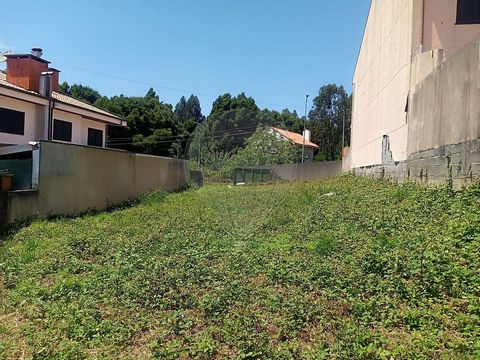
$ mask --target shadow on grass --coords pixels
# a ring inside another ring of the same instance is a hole
[[[0,245],[5,241],[11,238],[24,228],[29,226],[34,222],[40,220],[50,221],[83,218],[87,216],[91,216],[106,213],[113,213],[130,209],[136,206],[143,205],[159,204],[165,201],[170,195],[191,191],[195,191],[199,189],[198,185],[191,183],[177,190],[168,192],[166,191],[157,191],[143,195],[139,198],[134,200],[128,200],[119,204],[107,204],[106,208],[102,210],[92,209],[88,209],[75,215],[49,215],[45,217],[32,216],[4,227],[0,227]]]

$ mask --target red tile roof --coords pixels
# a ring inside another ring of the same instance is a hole
[[[303,146],[303,136],[300,134],[293,132],[281,129],[274,127],[272,127],[272,129],[280,134],[284,137],[289,140],[294,144]],[[311,141],[305,140],[305,145],[306,147],[315,148],[315,149],[320,147],[319,146]]]

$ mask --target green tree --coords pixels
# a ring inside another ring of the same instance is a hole
[[[232,158],[232,162],[237,166],[258,166],[282,164],[295,163],[301,158],[299,148],[293,145],[289,142],[279,138],[267,127],[261,126],[246,141],[246,146],[242,149],[238,151],[236,155]]]
[[[204,119],[198,97],[191,95],[189,99],[186,101],[185,106],[186,116],[186,120],[193,120],[197,123],[201,123]]]
[[[329,84],[320,88],[318,95],[313,101],[313,107],[309,114],[309,123],[308,127],[312,132],[312,141],[320,146],[318,158],[325,160],[333,160],[341,158],[341,152],[343,143],[342,138],[344,129],[343,125],[345,122],[345,138],[349,138],[351,117],[351,103],[352,105],[351,95],[348,95],[343,87],[335,84]]]
[[[110,98],[104,97],[100,97],[95,103],[96,106],[123,116],[127,120],[128,128],[111,128],[109,132],[109,146],[132,151],[156,155],[169,156],[171,152],[169,150],[176,142],[178,136],[184,136],[178,132],[183,131],[184,127],[178,122],[171,105],[161,102],[154,89],[150,88],[144,97],[128,97],[121,95]],[[191,131],[191,127],[186,128]]]
[[[187,102],[185,97],[183,96],[182,96],[176,106],[174,112],[180,122],[187,120]]]
[[[227,93],[217,98],[213,104],[211,112],[207,119],[198,126],[190,143],[188,155],[190,159],[198,161],[205,165],[206,158],[205,154],[214,154],[210,158],[216,158],[218,154],[228,154],[233,155],[245,147],[247,139],[255,132],[258,127],[265,126],[274,126],[293,131],[300,132],[303,128],[303,123],[296,113],[286,109],[281,112],[266,110],[268,109],[260,110],[256,104],[253,98],[249,97],[242,93],[235,97]],[[224,155],[219,157],[223,159]]]
[[[95,104],[95,103],[101,96],[99,92],[87,86],[79,84],[73,84],[71,87],[67,82],[63,82],[63,83],[59,85],[59,92],[70,96],[82,101],[87,102],[91,104]]]

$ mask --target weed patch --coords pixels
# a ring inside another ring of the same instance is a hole
[[[429,189],[410,183],[399,185],[368,179],[343,176],[319,182],[238,187],[213,185],[173,194],[157,193],[146,196],[137,203],[108,212],[86,214],[81,217],[32,222],[9,230],[0,243],[0,358],[71,359],[96,358],[128,359],[145,358],[169,359],[186,358],[206,359],[379,358],[480,358],[480,185],[456,193],[446,188]]]

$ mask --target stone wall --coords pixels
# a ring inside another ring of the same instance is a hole
[[[433,185],[447,184],[457,189],[476,181],[480,178],[480,140],[469,141],[458,144],[448,145],[433,149],[426,150],[410,155],[407,161],[390,164],[377,165],[359,168],[352,170],[357,176],[368,176],[381,179],[389,179],[402,182],[407,180],[411,180]]]

